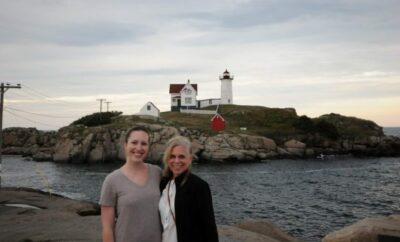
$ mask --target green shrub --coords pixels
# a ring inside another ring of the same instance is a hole
[[[111,123],[111,119],[122,114],[122,112],[112,111],[114,112],[99,112],[88,115],[85,116],[73,122],[72,125],[76,125],[95,126],[107,124]]]
[[[318,119],[315,124],[315,131],[321,135],[334,140],[339,138],[339,133],[337,129],[334,125],[323,119]]]
[[[293,126],[297,129],[304,132],[305,133],[314,133],[315,129],[313,120],[310,118],[304,115],[301,115],[293,124]]]

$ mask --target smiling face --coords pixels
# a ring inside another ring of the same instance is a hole
[[[168,162],[168,166],[173,175],[173,178],[175,178],[186,171],[188,169],[192,162],[192,157],[186,147],[182,145],[178,145],[178,146],[173,147],[170,153],[170,155],[167,162]]]
[[[143,131],[132,131],[126,141],[125,146],[125,152],[127,161],[134,162],[144,162],[149,150],[149,137],[147,133]]]

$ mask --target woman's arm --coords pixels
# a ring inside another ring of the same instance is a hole
[[[115,216],[115,212],[114,207],[110,206],[101,206],[101,214],[102,232],[103,242],[114,242],[114,234]]]
[[[211,191],[207,183],[203,184],[199,190],[201,196],[199,200],[201,200],[200,206],[200,220],[202,224],[201,225],[203,229],[205,240],[205,242],[218,242],[218,236],[217,227],[215,221],[214,211],[213,207]]]

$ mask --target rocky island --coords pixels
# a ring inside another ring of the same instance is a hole
[[[256,106],[224,105],[219,108],[219,112],[226,121],[226,128],[222,131],[213,131],[210,126],[211,115],[181,113],[177,112],[164,112],[159,118],[131,115],[127,116],[117,112],[109,113],[97,113],[84,117],[70,125],[62,128],[57,131],[40,131],[33,128],[8,128],[4,130],[3,148],[3,154],[15,154],[33,157],[37,161],[46,161],[77,163],[101,163],[124,159],[123,142],[125,132],[131,127],[140,125],[145,126],[151,131],[151,147],[148,161],[157,163],[161,160],[164,144],[172,137],[179,134],[191,138],[198,162],[219,162],[236,161],[243,162],[272,159],[287,158],[311,158],[347,154],[363,156],[400,156],[400,137],[385,136],[381,127],[371,121],[334,114],[328,114],[312,119],[305,116],[298,116],[294,108],[279,109]]]

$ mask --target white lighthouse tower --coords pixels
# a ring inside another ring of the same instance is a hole
[[[219,79],[221,80],[221,104],[233,104],[232,87],[232,82],[233,78],[227,70],[224,71],[221,77],[220,75]]]

